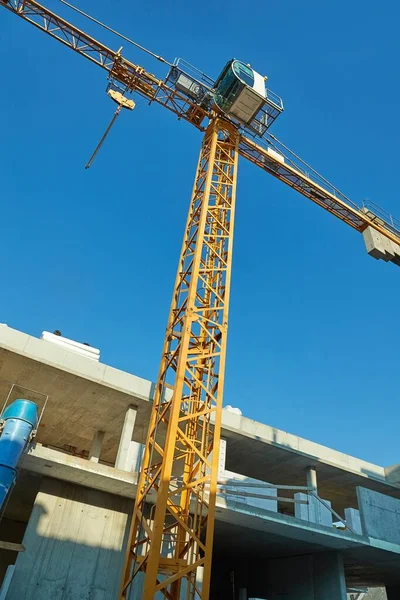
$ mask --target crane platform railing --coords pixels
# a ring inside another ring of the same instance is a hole
[[[395,233],[400,234],[400,219],[396,218],[389,212],[376,203],[370,200],[364,200],[363,203],[363,208],[372,213],[380,220],[390,229]]]

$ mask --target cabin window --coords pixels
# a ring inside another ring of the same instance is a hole
[[[236,76],[244,83],[249,87],[253,88],[254,84],[254,79],[253,70],[242,62],[235,60],[233,63],[233,70]]]
[[[223,73],[219,80],[217,87],[217,104],[223,111],[229,111],[233,103],[236,99],[243,87],[243,83],[238,78],[231,65]]]

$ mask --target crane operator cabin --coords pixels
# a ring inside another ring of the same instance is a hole
[[[261,75],[248,65],[236,59],[230,59],[215,82],[199,71],[181,59],[177,59],[166,80],[174,84],[178,91],[190,97],[205,109],[210,108],[212,104],[216,105],[224,114],[254,135],[262,136],[283,110],[283,102],[281,98],[266,87],[267,77]]]

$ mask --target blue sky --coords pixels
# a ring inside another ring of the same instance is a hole
[[[0,10],[0,35],[3,64],[0,127],[2,273],[0,322],[39,337],[42,331],[60,329],[65,336],[100,347],[104,362],[152,380],[156,377],[183,230],[202,135],[163,109],[140,101],[134,113],[122,115],[90,171],[83,168],[115,108],[106,95],[106,73],[8,12]],[[400,461],[398,438],[399,403],[398,308],[400,272],[394,265],[375,261],[366,254],[361,235],[244,160],[240,164],[225,402],[241,408],[244,415],[385,466]],[[399,61],[398,8],[397,3],[347,2],[310,2],[260,3],[202,3],[201,8],[182,1],[137,3],[103,0],[79,4],[81,8],[169,59],[180,55],[215,78],[231,56],[238,57],[269,77],[269,86],[284,98],[285,110],[272,131],[358,204],[368,197],[400,217],[397,177],[400,131],[398,65]],[[123,54],[161,77],[166,73],[164,67],[125,44]],[[47,6],[80,26],[83,22],[56,0],[48,0]],[[91,34],[116,49],[121,43],[89,23],[84,26]]]

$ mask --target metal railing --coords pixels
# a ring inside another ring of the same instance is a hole
[[[386,226],[393,230],[396,233],[400,233],[400,219],[396,218],[389,212],[374,202],[369,200],[365,200],[367,201],[363,201],[363,208],[371,212],[386,224]]]
[[[332,508],[329,503],[319,497],[315,489],[308,486],[300,486],[273,484],[261,482],[243,481],[236,481],[233,479],[226,479],[217,481],[217,493],[221,496],[238,496],[257,499],[274,500],[278,502],[284,502],[294,504],[302,504],[310,505],[309,497],[314,498],[340,522],[344,525],[345,529],[356,535],[359,535],[346,521],[343,517]],[[300,492],[305,492],[308,496],[307,500],[295,498],[289,498],[285,496],[271,495],[250,492],[246,490],[239,492],[237,488],[253,488],[259,490],[266,490],[270,489]]]

